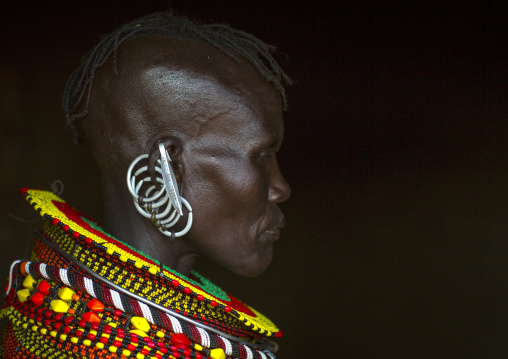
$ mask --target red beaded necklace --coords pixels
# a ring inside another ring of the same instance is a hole
[[[275,358],[272,352],[273,344],[260,336],[258,327],[243,316],[248,313],[259,314],[249,307],[240,312],[242,305],[232,303],[232,307],[224,306],[220,291],[211,296],[198,287],[192,285],[192,279],[179,278],[173,273],[161,269],[159,275],[151,279],[169,281],[171,290],[160,291],[151,296],[142,285],[144,276],[137,281],[128,275],[126,264],[133,265],[112,249],[115,244],[100,243],[78,232],[74,223],[61,220],[50,207],[43,204],[49,197],[55,207],[54,195],[44,191],[25,190],[21,191],[46,220],[43,230],[36,243],[31,261],[15,261],[12,266],[2,316],[9,318],[10,322],[4,337],[4,358],[65,358],[69,357],[158,359],[175,358],[207,358],[214,359],[235,358],[262,359]],[[141,268],[152,275],[153,267]],[[92,262],[101,264],[92,269]]]

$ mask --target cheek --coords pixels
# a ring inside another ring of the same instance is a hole
[[[213,166],[201,166],[186,183],[188,184],[184,194],[194,208],[194,225],[186,238],[191,241],[201,255],[220,264],[235,273],[246,276],[255,276],[264,270],[270,264],[272,253],[272,244],[261,243],[257,240],[259,230],[264,222],[267,211],[267,202],[268,191],[265,180],[258,170],[253,170],[253,166],[228,166],[224,164],[217,164]]]
[[[188,177],[189,191],[196,200],[196,205],[212,206],[221,212],[229,212],[234,213],[243,207],[254,208],[262,204],[268,196],[268,189],[265,179],[257,168],[252,165],[248,165],[233,161],[225,161],[218,160],[199,166],[199,171],[195,171],[189,179]]]

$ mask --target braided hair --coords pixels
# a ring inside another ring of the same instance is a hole
[[[236,62],[241,62],[240,56],[251,63],[259,72],[265,80],[272,83],[277,90],[282,100],[284,110],[287,110],[287,101],[284,86],[292,84],[292,80],[284,72],[271,54],[276,48],[243,31],[234,29],[227,25],[219,24],[203,24],[176,15],[172,12],[159,12],[141,18],[124,25],[104,37],[83,59],[79,67],[73,72],[68,80],[64,91],[63,106],[67,123],[75,130],[73,125],[75,121],[87,115],[88,111],[90,96],[96,70],[103,66],[107,59],[113,54],[113,70],[117,74],[117,48],[126,41],[133,38],[150,36],[192,39],[205,41],[213,45]]]

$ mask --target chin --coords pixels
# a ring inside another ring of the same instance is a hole
[[[268,268],[272,261],[273,253],[272,247],[270,245],[270,250],[264,252],[256,255],[249,259],[244,260],[241,263],[237,262],[230,266],[226,266],[226,270],[227,269],[236,274],[243,277],[249,278],[253,278],[258,276],[264,272]]]

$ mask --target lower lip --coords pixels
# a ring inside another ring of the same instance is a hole
[[[274,241],[278,240],[280,236],[280,229],[275,229],[273,230],[268,230],[264,232],[263,231],[262,237]]]

